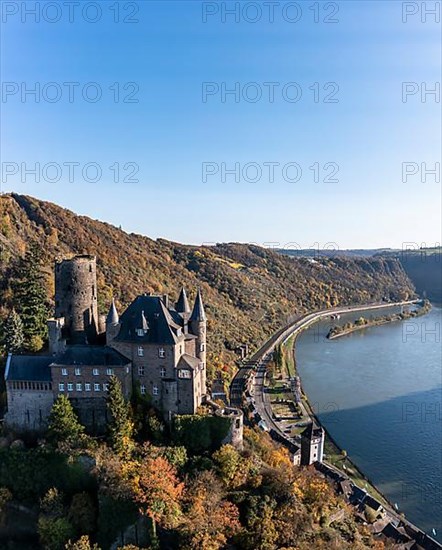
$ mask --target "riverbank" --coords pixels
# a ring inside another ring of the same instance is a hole
[[[439,326],[440,317],[439,307],[420,307],[415,317],[421,317],[429,312],[430,318],[416,320],[415,344],[410,337],[404,342],[402,326],[370,330],[370,338],[351,338],[335,346],[327,343],[326,336],[332,322],[321,322],[295,343],[297,376],[302,376],[303,392],[308,391],[309,402],[314,403],[312,413],[315,419],[337,437],[341,446],[337,445],[327,430],[327,440],[333,443],[330,447],[326,445],[324,462],[333,464],[348,476],[348,463],[343,460],[341,449],[350,445],[348,461],[354,454],[362,468],[354,467],[363,479],[359,482],[351,475],[362,489],[366,482],[379,493],[393,511],[397,510],[395,503],[399,503],[399,509],[430,534],[432,526],[441,533],[440,521],[434,517],[426,522],[424,501],[430,503],[432,498],[438,499],[437,475],[432,475],[431,480],[425,471],[425,461],[405,458],[399,445],[407,441],[408,432],[413,433],[413,428],[405,429],[407,425],[415,424],[420,434],[417,448],[425,444],[437,462],[437,446],[430,446],[436,424],[428,422],[423,427],[418,414],[414,420],[403,420],[403,412],[411,401],[421,403],[424,410],[439,398],[426,389],[434,387],[434,378],[424,377],[424,369],[438,371],[434,357],[440,358],[440,351],[434,355],[430,348],[430,342],[434,342],[437,349],[437,333],[426,339],[424,361],[417,364],[417,350],[422,339],[422,332]],[[421,378],[414,382],[415,364],[421,365]],[[398,452],[397,467],[392,466],[391,459]],[[391,354],[387,350],[390,334],[394,335],[391,346]],[[411,354],[414,359],[406,363],[402,356]],[[396,447],[392,454],[391,444],[383,445],[385,441],[394,443]],[[390,367],[386,371],[382,365],[382,357]],[[424,483],[426,488],[424,494],[419,494]],[[330,408],[334,403],[339,403],[339,408]],[[402,377],[400,382],[396,380],[399,373]],[[379,349],[370,350],[379,343]],[[431,351],[432,362],[427,361]],[[379,487],[372,479],[382,483]],[[348,315],[342,322],[352,318]],[[423,382],[429,378],[433,383]],[[414,464],[419,473],[415,474]],[[368,475],[364,474],[366,466]]]
[[[333,340],[364,329],[375,326],[379,326],[390,323],[412,319],[427,314],[431,309],[431,304],[428,300],[424,300],[419,308],[420,309],[406,311],[386,316],[379,317],[372,319],[367,319],[361,317],[353,323],[347,323],[342,326],[338,325],[332,327],[327,335],[328,339]]]

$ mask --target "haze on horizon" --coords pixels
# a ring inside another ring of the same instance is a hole
[[[441,209],[440,158],[441,145],[440,72],[440,26],[430,14],[404,14],[404,2],[378,1],[374,11],[372,2],[296,2],[302,11],[282,11],[284,2],[275,3],[273,23],[266,11],[253,23],[254,11],[235,13],[235,2],[139,2],[136,14],[111,12],[105,5],[99,20],[92,22],[77,14],[71,24],[65,12],[59,22],[35,21],[29,14],[23,24],[20,13],[3,18],[1,43],[2,87],[1,130],[2,191],[21,193],[52,201],[77,213],[114,224],[128,231],[190,244],[225,242],[249,242],[272,247],[322,248],[333,242],[341,249],[402,248],[406,242],[429,247],[441,242]],[[103,174],[95,183],[83,177],[82,167],[96,164]],[[83,98],[98,89],[102,95],[97,102]],[[30,171],[39,162],[39,182]],[[59,101],[51,101],[58,89],[63,91]],[[27,92],[39,85],[37,96]],[[439,95],[430,93],[439,82]],[[72,179],[69,164],[77,169]]]

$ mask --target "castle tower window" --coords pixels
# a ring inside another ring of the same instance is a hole
[[[109,387],[109,384],[108,383],[104,383],[103,386],[103,391],[108,391]]]
[[[140,391],[142,395],[145,395],[146,393],[146,387],[145,385],[141,385],[140,387]]]
[[[91,384],[89,383],[85,383],[85,391],[91,391]]]
[[[76,386],[76,391],[81,392],[83,388],[82,387],[82,383],[77,383]]]
[[[164,358],[165,356],[165,352],[164,348],[159,348],[158,353],[160,358]]]
[[[153,386],[153,395],[156,396],[158,395],[159,391],[157,386]]]
[[[93,374],[94,376],[98,376],[99,374],[99,369],[95,368],[93,370]]]
[[[69,392],[73,391],[73,383],[68,383],[67,386],[67,391]]]
[[[75,368],[75,375],[77,376],[81,375],[81,369],[79,368]]]
[[[64,392],[64,383],[59,383],[59,390],[60,392]]]
[[[94,391],[100,391],[100,384],[95,383],[94,386]]]
[[[107,368],[106,373],[106,374],[110,376],[114,374],[113,369],[111,368]]]
[[[200,345],[200,350],[201,352],[205,351],[205,344],[203,343],[201,344]]]
[[[138,365],[138,375],[140,376],[144,376],[145,372],[144,366],[140,365],[139,367]]]
[[[66,368],[62,368],[62,372],[61,370],[63,376],[67,376],[68,374],[68,370]]]
[[[163,367],[161,367],[160,372],[160,377],[165,377],[166,375],[166,369]]]
[[[144,357],[144,350],[142,346],[139,346],[138,349],[138,356],[142,357],[143,355]]]

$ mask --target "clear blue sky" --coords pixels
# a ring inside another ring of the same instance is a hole
[[[253,1],[245,13],[241,2],[236,16],[222,13],[235,7],[235,2],[165,1],[118,2],[97,2],[82,14],[86,2],[75,8],[72,24],[67,6],[59,13],[45,1],[39,1],[38,16],[23,13],[20,2],[2,2],[2,168],[18,174],[3,174],[2,190],[28,194],[57,203],[79,213],[122,226],[125,230],[190,243],[233,241],[284,244],[294,242],[305,248],[335,242],[340,248],[402,246],[403,241],[431,245],[441,241],[441,186],[431,174],[421,181],[421,163],[431,170],[441,156],[441,104],[430,94],[421,102],[422,82],[430,89],[441,80],[441,26],[431,14],[409,13],[404,23],[402,1],[338,2],[297,2],[275,2],[273,22],[265,5],[260,16]],[[93,168],[84,179],[81,171],[88,162],[101,165],[101,180],[93,183]],[[95,103],[83,99],[82,92],[94,97],[95,87],[84,88],[88,82],[98,83],[103,97]],[[245,174],[221,176],[223,163],[227,170],[253,163]],[[127,82],[136,82],[135,104],[121,101],[135,88],[122,89]],[[222,102],[221,87],[233,88],[239,86],[239,102],[230,94]],[[413,162],[408,171],[420,170],[402,182],[402,162]],[[34,87],[40,82],[39,103],[30,93],[21,100],[21,93]],[[136,163],[140,171],[128,183],[121,180],[133,170],[125,163]],[[40,182],[21,168],[30,168],[40,162]],[[405,103],[402,99],[402,82],[416,82],[411,87]],[[281,167],[294,162],[303,170],[297,182],[294,165],[287,168],[285,178]],[[121,99],[116,103],[110,87],[119,82]],[[337,182],[323,181],[338,165]],[[203,83],[209,82],[212,93],[203,101]],[[274,101],[270,102],[268,82],[275,82]],[[66,82],[76,82],[71,103]],[[73,181],[69,181],[68,162],[75,162]],[[333,92],[338,102],[324,103],[324,96]],[[269,176],[268,163],[276,162],[273,182]],[[295,92],[294,81],[302,92],[301,100],[294,102]],[[120,181],[114,182],[115,166],[120,163]],[[410,2],[406,9],[411,13],[422,4]],[[314,163],[319,163],[319,181],[315,181]],[[258,90],[263,96],[256,102],[249,101]],[[60,171],[54,168],[42,169],[48,163],[58,163]],[[254,181],[256,166],[263,171],[260,179]],[[203,177],[203,163],[207,169],[217,173]],[[61,91],[59,102],[47,101]],[[319,85],[319,102],[315,102],[315,87]],[[37,3],[26,2],[29,10]],[[125,17],[139,22],[123,22]]]

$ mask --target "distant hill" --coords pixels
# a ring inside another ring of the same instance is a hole
[[[169,293],[172,299],[177,299],[180,286],[184,283],[193,299],[196,286],[201,287],[209,319],[210,366],[212,370],[226,365],[231,368],[236,357],[235,349],[241,344],[247,343],[253,348],[268,335],[287,321],[288,317],[310,310],[343,304],[371,302],[383,299],[398,299],[413,296],[414,288],[396,257],[353,258],[349,257],[317,258],[290,257],[253,245],[231,243],[200,247],[189,246],[160,239],[155,240],[136,234],[129,234],[111,225],[75,214],[54,204],[26,196],[13,194],[0,196],[0,319],[12,307],[14,298],[10,288],[10,268],[18,256],[23,254],[31,242],[37,242],[44,254],[48,293],[51,299],[53,294],[52,268],[55,257],[84,253],[96,254],[98,262],[98,281],[101,313],[106,311],[114,294],[120,311],[140,292]]]
[[[415,286],[419,295],[424,296],[437,303],[442,303],[442,248],[437,247],[435,248],[424,248],[408,250],[384,248],[382,249],[361,249],[339,250],[316,250],[312,249],[296,250],[287,250],[281,249],[277,252],[288,256],[302,258],[302,257],[309,258],[326,257],[330,258],[345,257],[354,257],[376,258],[380,257],[393,258],[397,258]]]

